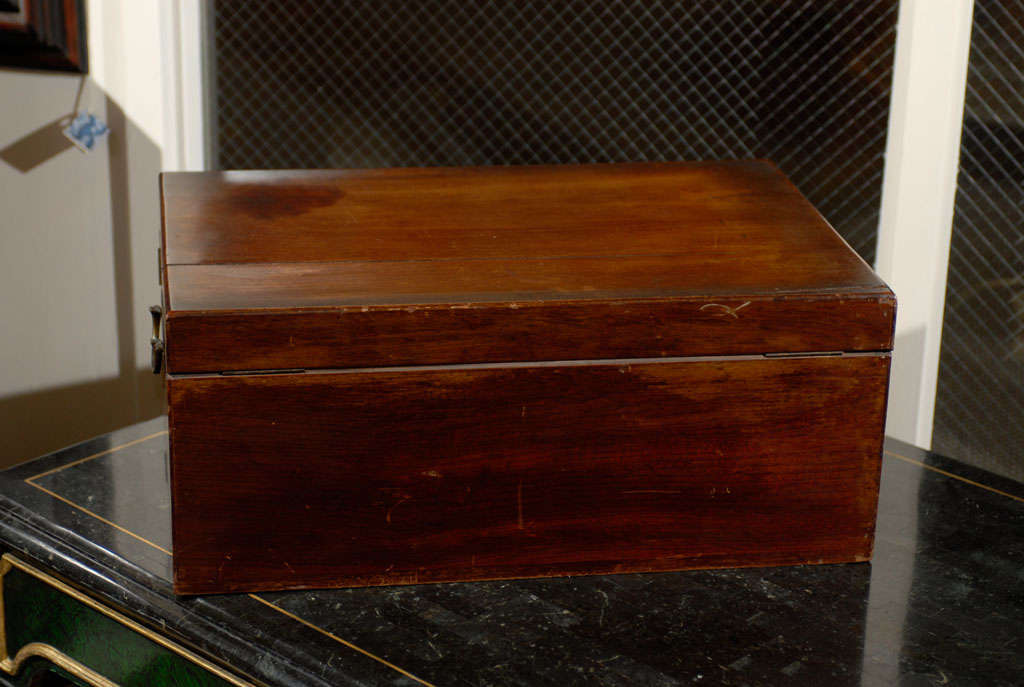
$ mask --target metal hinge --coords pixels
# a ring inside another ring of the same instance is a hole
[[[164,343],[161,337],[161,326],[163,310],[160,305],[150,306],[149,311],[151,315],[153,328],[151,338],[151,366],[153,374],[159,374],[162,369],[164,350]]]
[[[843,356],[844,352],[842,351],[817,351],[815,352],[791,352],[769,353],[761,354],[766,358],[793,358],[816,357],[838,357]]]
[[[235,370],[223,371],[218,374],[223,376],[254,375],[298,374],[299,373],[305,373],[307,369],[299,368],[286,368],[284,369],[271,369],[249,370]]]

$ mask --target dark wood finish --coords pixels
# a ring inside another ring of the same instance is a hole
[[[549,167],[166,174],[163,178],[165,325],[169,397],[176,591],[191,593],[859,560],[870,557],[895,303],[892,293],[770,163],[750,161]]]
[[[425,363],[445,363],[836,350],[884,350],[890,348],[895,303],[890,292],[773,165],[765,162],[735,162],[294,172],[173,173],[162,176],[169,372],[176,373],[233,370]]]
[[[20,0],[17,4],[22,10],[10,21],[5,21],[0,15],[0,65],[28,68],[88,73],[85,12],[83,0]]]
[[[889,356],[867,354],[858,356],[623,364],[602,363],[241,376],[180,377],[170,379],[175,588],[181,593],[341,585],[345,586],[729,566],[867,560],[871,555]]]
[[[220,311],[173,317],[167,321],[170,369],[203,372],[273,369],[306,369],[461,363],[754,354],[788,351],[890,350],[895,301],[890,294],[825,295],[814,299],[760,296],[549,303],[475,304],[470,307],[429,306],[253,311]]]
[[[726,288],[742,269],[734,264],[736,250],[742,250],[760,286],[883,286],[879,279],[844,243],[775,166],[765,161],[347,170],[165,173],[162,179],[168,264],[188,264],[405,260],[613,257],[675,255],[697,272],[717,268]],[[419,284],[415,290],[428,293],[446,290],[436,279]]]

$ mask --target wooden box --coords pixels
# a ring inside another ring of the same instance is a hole
[[[330,171],[173,173],[162,176],[164,324],[169,405],[176,592],[198,593],[867,560],[871,556],[895,304],[894,295],[772,164],[760,161],[741,162]]]

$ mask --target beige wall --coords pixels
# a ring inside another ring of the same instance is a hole
[[[148,371],[148,305],[160,302],[156,278],[156,252],[159,224],[157,176],[162,164],[158,133],[162,132],[160,40],[157,4],[112,0],[89,0],[90,78],[52,73],[0,69],[0,438],[0,466],[9,465],[121,426],[160,414],[164,410],[160,380]],[[58,123],[74,111],[76,104],[108,121],[112,134],[91,153],[83,153],[64,142]]]

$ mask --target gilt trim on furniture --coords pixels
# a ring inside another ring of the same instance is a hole
[[[38,658],[95,687],[144,687],[155,684],[178,684],[182,682],[192,685],[251,687],[251,683],[242,680],[210,662],[48,574],[10,554],[4,554],[0,560],[0,670],[15,677],[34,658]]]

